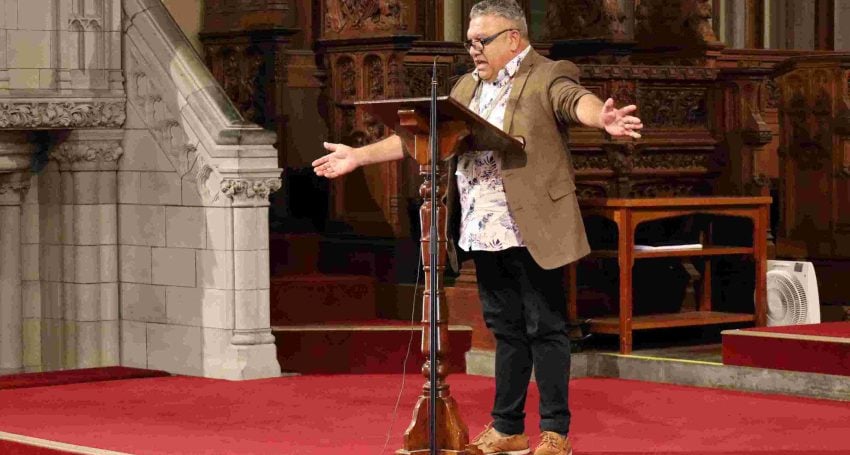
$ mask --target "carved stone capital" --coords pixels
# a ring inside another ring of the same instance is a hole
[[[12,173],[0,173],[0,206],[16,205],[20,205],[22,201],[23,193],[30,188],[30,174],[27,172],[16,172]]]
[[[52,157],[61,163],[90,162],[102,161],[107,162],[117,162],[124,152],[119,142],[93,142],[62,143]]]
[[[234,179],[226,178],[221,181],[220,190],[221,194],[235,203],[251,203],[252,201],[261,202],[267,201],[270,194],[281,188],[282,180],[278,178],[256,179]]]
[[[50,151],[49,158],[57,162],[62,169],[71,170],[117,170],[117,162],[124,153],[122,142],[125,134],[123,130],[104,130],[75,130],[62,137],[62,142],[54,146]]]
[[[30,186],[30,180],[8,181],[0,176],[0,194],[4,194],[6,193],[27,190]]]
[[[54,101],[25,101],[17,100],[13,101],[0,102],[0,129],[60,129],[83,128],[119,128],[123,126],[126,117],[125,100],[97,101],[88,100]]]

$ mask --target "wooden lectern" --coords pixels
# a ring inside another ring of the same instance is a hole
[[[431,338],[429,324],[437,324],[438,341],[437,346],[437,447],[440,454],[476,455],[482,453],[475,447],[469,445],[468,428],[461,418],[457,404],[451,395],[446,378],[448,368],[442,363],[448,350],[448,313],[442,281],[446,260],[447,223],[445,198],[447,186],[446,166],[437,163],[437,189],[438,239],[439,251],[437,263],[432,270],[430,262],[430,231],[432,208],[430,175],[431,171],[429,133],[431,98],[401,99],[358,102],[356,104],[394,130],[400,136],[407,152],[420,164],[420,174],[425,176],[419,192],[425,201],[420,209],[420,222],[422,227],[421,246],[425,284],[422,317],[423,331],[421,348],[426,359],[430,357]],[[441,163],[466,150],[495,150],[520,152],[524,145],[450,97],[439,97],[437,101],[439,156]],[[426,360],[422,370],[426,382],[413,412],[413,418],[404,435],[404,446],[395,453],[399,455],[430,453],[429,438],[430,362]],[[430,313],[429,302],[432,291],[438,296],[439,320],[433,321]],[[437,274],[437,289],[430,289],[430,277],[432,272]]]

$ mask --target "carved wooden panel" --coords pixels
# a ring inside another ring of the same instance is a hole
[[[577,177],[577,193],[580,198],[611,197],[635,197],[705,195],[713,193],[718,172],[715,132],[711,119],[711,91],[716,82],[717,70],[697,67],[581,64],[581,83],[602,99],[612,97],[617,105],[638,104],[638,113],[645,125],[644,137],[639,142],[627,141],[610,141],[597,131],[573,126],[570,138],[570,148]]]
[[[406,97],[419,97],[430,96],[433,69],[431,65],[427,63],[421,64],[415,63],[405,64],[405,77],[406,81],[404,95]],[[438,85],[440,95],[446,95],[448,92],[449,69],[447,65],[440,65],[437,69],[438,81],[444,81],[444,83]]]
[[[686,87],[660,84],[646,87],[642,86],[638,88],[637,102],[641,110],[641,118],[645,123],[654,127],[684,128],[705,127],[708,114],[707,97],[708,87]]]
[[[344,48],[337,49],[330,45],[326,52],[326,63],[329,73],[329,104],[331,108],[329,120],[332,139],[353,146],[359,146],[374,142],[388,135],[390,131],[381,123],[354,106],[355,101],[370,99],[385,99],[396,93],[399,77],[397,73],[402,66],[397,63],[404,57],[397,51],[367,46],[352,52],[351,43],[346,43]],[[347,224],[359,234],[375,236],[400,236],[409,231],[409,220],[405,213],[406,205],[398,201],[402,196],[399,174],[400,163],[391,162],[359,169],[350,175],[331,182],[332,199],[331,208],[331,217]]]
[[[355,101],[421,96],[429,96],[432,69],[435,56],[437,61],[440,94],[448,94],[453,84],[452,76],[466,71],[469,66],[468,57],[460,44],[419,41],[414,45],[415,36],[371,38],[367,40],[328,40],[323,42],[326,66],[329,74],[328,85],[329,124],[333,140],[356,146],[372,143],[392,134],[392,130],[354,105]],[[418,185],[421,180],[418,167],[411,159],[359,169],[349,176],[331,182],[332,196],[331,217],[344,223],[360,235],[407,237],[411,236],[411,226],[418,226],[417,214],[410,209],[419,202]]]
[[[207,65],[230,99],[247,120],[275,130],[278,120],[276,101],[276,95],[285,89],[285,67],[286,43],[267,39],[262,41],[243,35],[204,34],[202,38],[205,44],[205,54]]]
[[[390,35],[401,33],[410,33],[415,31],[415,3],[401,0],[322,0],[322,38],[327,39],[354,38],[367,36]]]
[[[780,204],[776,186],[780,178],[779,163],[780,131],[779,116],[780,90],[773,76],[776,65],[793,56],[800,55],[802,51],[755,49],[725,49],[716,61],[720,69],[719,82],[716,92],[714,121],[723,133],[720,149],[723,160],[722,166],[724,174],[720,179],[719,191],[728,194],[774,196],[774,208]]]
[[[292,215],[290,196],[294,192],[293,181],[294,169],[304,166],[304,160],[298,153],[299,135],[293,134],[289,121],[290,104],[289,69],[289,52],[290,38],[297,30],[278,27],[271,30],[265,29],[240,30],[223,32],[207,31],[200,35],[205,48],[205,57],[207,66],[237,110],[248,120],[277,133],[278,140],[275,145],[278,152],[278,165],[284,169],[283,189],[272,196],[271,225],[277,229],[288,224],[282,220]],[[296,83],[303,82],[302,87],[317,86],[319,81],[304,80],[304,60],[300,55],[297,59],[298,71],[293,71]],[[252,11],[258,14],[270,10],[263,9],[263,1],[240,2],[246,14]],[[290,14],[288,2],[270,2],[265,4],[274,12]],[[220,15],[224,15],[222,8],[233,8],[233,2],[211,2],[206,4]],[[312,126],[300,125],[300,131],[321,131],[318,121]],[[299,112],[299,118],[308,118],[309,111]],[[307,96],[306,92],[295,99],[300,100]],[[205,26],[226,25],[214,22]],[[243,16],[249,25],[253,19]]]
[[[783,197],[781,209],[781,243],[777,245],[778,253],[786,251],[813,257],[830,258],[850,258],[850,192],[850,184],[847,170],[850,166],[850,100],[847,83],[850,72],[850,58],[845,53],[819,56],[793,57],[779,67],[777,81],[781,94],[779,107],[781,114],[781,177]]]

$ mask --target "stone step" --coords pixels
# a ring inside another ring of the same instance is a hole
[[[421,351],[421,341],[422,325],[418,322],[391,320],[373,320],[369,321],[344,321],[305,325],[275,326],[271,329],[275,336],[279,361],[283,371],[304,374],[357,374],[419,372],[425,359]],[[472,329],[467,326],[449,325],[449,351],[446,358],[450,373],[463,373],[466,369],[465,355],[471,346]]]
[[[376,281],[374,277],[359,275],[329,275],[328,274],[290,274],[271,277],[270,307],[271,311],[271,324],[275,326],[302,324],[321,323],[328,320],[343,320],[347,321],[372,320],[376,318]]]

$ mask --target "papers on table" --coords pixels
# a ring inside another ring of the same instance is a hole
[[[683,250],[691,250],[702,249],[703,245],[699,243],[691,243],[689,244],[681,244],[659,245],[655,246],[651,245],[645,245],[635,244],[635,251],[660,251]]]

